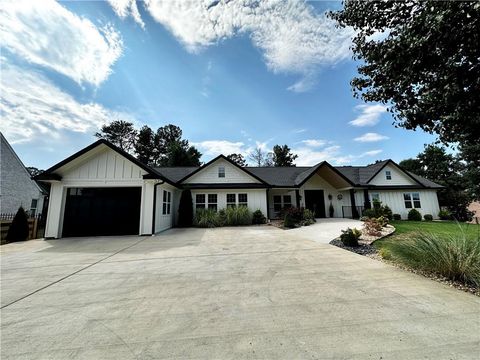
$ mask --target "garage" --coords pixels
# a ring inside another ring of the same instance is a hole
[[[87,236],[124,235],[138,235],[140,224],[141,187],[109,187],[97,188],[75,187],[73,188],[68,188],[66,195],[62,237]]]

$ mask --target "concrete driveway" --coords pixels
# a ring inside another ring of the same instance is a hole
[[[315,241],[315,242],[327,244],[332,240],[336,238],[341,234],[341,230],[344,230],[348,228],[356,228],[361,229],[364,223],[358,220],[341,218],[324,218],[322,219],[316,219],[316,223],[309,226],[305,226],[289,230],[287,230],[296,236],[296,237]]]
[[[295,236],[296,232],[262,226],[241,228],[199,229],[174,229],[155,237],[74,238],[50,241],[33,241],[2,246],[2,265],[1,359],[142,359],[185,358],[231,359],[245,358],[290,359],[304,358],[312,359],[471,359],[478,356],[480,349],[480,299],[424,278],[326,244],[321,244]]]

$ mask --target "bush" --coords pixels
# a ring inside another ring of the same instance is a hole
[[[393,220],[399,221],[400,219],[401,221],[401,215],[399,214],[393,214]]]
[[[453,280],[459,280],[476,286],[480,286],[480,235],[467,237],[460,227],[460,231],[452,235],[421,233],[414,234],[407,238],[387,241],[383,244],[391,254],[393,260],[400,262],[413,268],[439,274]]]
[[[22,241],[27,240],[29,233],[28,217],[23,207],[20,207],[17,212],[10,226],[6,237],[6,241],[9,242]]]
[[[193,211],[193,204],[191,192],[188,188],[182,191],[182,192],[179,204],[178,215],[178,227],[187,227],[192,226],[193,218],[194,218]]]
[[[408,215],[407,217],[409,221],[420,221],[422,220],[422,216],[421,216],[420,212],[415,209],[411,209],[408,213]]]
[[[386,217],[390,222],[393,218],[393,214],[391,208],[386,205],[385,205],[382,210],[382,216]]]
[[[372,218],[376,218],[376,211],[373,209],[365,209],[363,212],[363,217]]]
[[[262,210],[256,210],[252,215],[252,224],[265,224],[266,222],[266,218],[261,211]]]
[[[440,210],[438,214],[438,215],[441,220],[451,220],[452,218],[451,213],[447,210]]]
[[[230,207],[225,210],[226,216],[226,220],[225,225],[230,226],[248,225],[252,224],[252,215],[247,206],[239,206],[237,207]]]
[[[359,220],[363,222],[367,220],[369,218],[366,216],[361,216]]]
[[[225,226],[227,222],[227,218],[225,209],[220,209],[217,214],[217,226]]]
[[[304,209],[303,211],[302,218],[302,222],[301,222],[303,226],[308,226],[314,224],[316,221],[314,213],[310,210],[308,209]]]
[[[289,228],[295,228],[298,223],[291,214],[287,213],[286,212],[284,219],[284,227]]]
[[[390,252],[387,247],[383,246],[379,251],[379,254],[382,258],[387,260],[391,260],[392,257]]]
[[[197,209],[194,219],[194,224],[198,227],[207,228],[211,228],[219,226],[218,221],[218,215],[216,211],[211,209]]]
[[[383,221],[373,218],[368,218],[364,223],[364,228],[367,234],[368,235],[373,236],[377,236],[381,235],[381,231],[383,227]]]
[[[425,214],[424,216],[424,220],[427,221],[433,221],[433,216],[430,214]]]
[[[389,221],[389,219],[388,218],[384,216],[381,216],[376,219],[378,223],[380,223],[382,227],[386,227],[388,225]]]
[[[340,237],[340,239],[345,246],[354,247],[355,247],[359,246],[358,241],[361,235],[361,231],[355,228],[352,229],[348,228],[347,229],[342,231],[342,233]]]

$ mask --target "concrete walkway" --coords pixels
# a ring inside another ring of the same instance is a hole
[[[50,241],[32,241],[1,246],[1,359],[165,359],[169,358],[224,359],[471,359],[478,357],[480,349],[480,298],[413,274],[326,244],[321,244],[298,237],[294,231],[285,231],[269,226],[211,229],[174,229],[155,237],[74,238]]]
[[[349,228],[356,228],[360,229],[363,227],[363,223],[359,220],[339,218],[325,218],[321,219],[316,219],[316,223],[312,225],[288,230],[297,237],[312,240],[319,243],[328,244],[332,240],[336,238],[340,235],[342,230]]]

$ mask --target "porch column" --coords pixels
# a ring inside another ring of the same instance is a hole
[[[296,207],[299,208],[300,206],[300,194],[299,189],[297,189],[295,190],[296,200]]]
[[[267,212],[266,217],[268,219],[270,219],[270,214],[269,193],[270,188],[266,188],[266,205],[267,209],[266,212]]]
[[[355,218],[359,218],[358,212],[356,206],[355,200],[355,196],[354,189],[350,189],[350,197],[352,209],[352,218],[357,219]]]
[[[364,189],[364,205],[365,209],[369,209],[371,208],[371,204],[370,202],[368,189]]]

